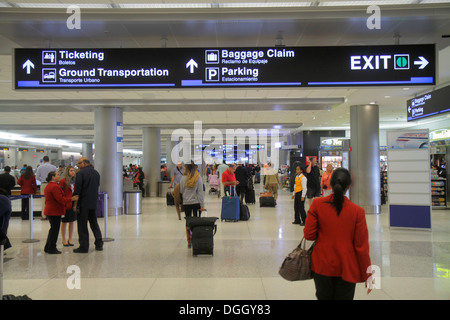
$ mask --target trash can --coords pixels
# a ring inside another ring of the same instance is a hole
[[[166,197],[166,195],[168,191],[170,184],[170,182],[168,181],[158,181],[158,196],[161,197]]]
[[[141,214],[142,212],[142,192],[139,190],[134,190],[132,191],[125,191],[124,194],[124,213],[127,214]]]

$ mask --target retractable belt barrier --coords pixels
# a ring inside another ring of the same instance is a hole
[[[29,232],[30,238],[22,241],[24,243],[33,243],[41,241],[33,238],[33,198],[43,198],[45,195],[15,195],[13,196],[9,196],[9,200],[29,199],[29,210],[30,214],[29,219]],[[106,242],[114,241],[114,239],[108,237],[108,194],[103,192],[98,195],[104,197],[103,207],[104,215],[104,229],[105,238],[102,240]]]
[[[9,196],[10,200],[26,199],[27,197],[29,200],[29,234],[30,238],[22,241],[24,243],[33,243],[41,241],[33,238],[33,198],[42,198],[45,196],[43,195],[16,195],[14,196]]]
[[[104,235],[105,235],[103,239],[104,242],[110,242],[114,241],[114,238],[112,238],[108,237],[108,194],[103,192],[99,192],[99,197],[103,197],[103,208],[104,228]]]

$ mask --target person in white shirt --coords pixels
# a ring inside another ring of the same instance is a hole
[[[224,186],[222,182],[222,175],[227,169],[228,171],[229,166],[223,160],[223,163],[219,165],[217,169],[219,181],[220,187],[220,195],[224,196],[225,195]]]

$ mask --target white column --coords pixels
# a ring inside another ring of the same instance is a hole
[[[143,163],[142,167],[144,172],[145,178],[149,181],[148,188],[150,190],[146,190],[147,195],[151,197],[158,197],[158,181],[160,181],[161,154],[160,149],[160,128],[143,128]]]
[[[123,136],[122,132],[123,126],[123,113],[122,109],[115,107],[98,107],[95,111],[95,168],[99,173],[101,177],[100,182],[100,191],[108,193],[109,215],[119,215],[123,213],[123,182],[122,178],[123,158],[123,150],[121,141]]]
[[[91,163],[94,164],[93,151],[93,144],[91,143],[83,143],[82,146],[82,156],[88,158]]]
[[[350,197],[352,201],[365,209],[366,213],[373,214],[379,214],[381,204],[380,171],[379,140],[379,109],[378,105],[367,104],[369,105],[358,105],[350,107],[351,152],[350,153],[350,171],[353,183],[350,189]]]

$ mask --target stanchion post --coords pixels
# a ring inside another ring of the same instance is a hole
[[[105,236],[103,239],[104,242],[110,242],[114,241],[114,238],[109,238],[108,235],[108,194],[106,193],[103,194],[104,200],[103,204],[104,220],[104,232]]]
[[[23,243],[33,243],[41,241],[37,239],[33,239],[33,201],[33,197],[32,193],[29,197],[28,202],[29,200],[29,226],[30,238],[23,241]]]

